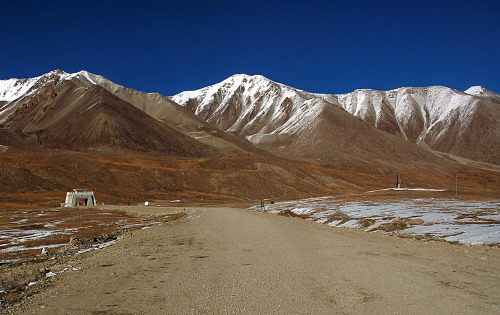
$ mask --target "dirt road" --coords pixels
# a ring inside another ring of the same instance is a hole
[[[331,314],[354,313],[443,314],[500,313],[500,266],[498,249],[452,245],[440,242],[424,242],[343,229],[336,229],[298,219],[227,208],[190,209],[191,217],[164,225],[139,231],[107,248],[75,257],[72,266],[82,270],[62,273],[51,278],[52,286],[33,296],[16,311],[20,313],[53,314],[98,314],[102,313],[125,314],[210,314],[233,313],[264,314]]]

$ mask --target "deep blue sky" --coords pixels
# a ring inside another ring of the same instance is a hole
[[[472,85],[482,85],[500,94],[500,1],[278,1],[101,1],[0,1],[0,79],[35,76],[59,68],[71,73],[84,69],[103,76],[117,83],[144,91],[172,95],[185,90],[197,89],[218,82],[235,73],[261,74],[273,80],[311,92],[338,93],[350,92],[358,88],[391,89],[406,86],[443,85],[462,90]]]

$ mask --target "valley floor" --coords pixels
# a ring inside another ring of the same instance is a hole
[[[498,248],[456,245],[435,241],[424,242],[341,228],[335,228],[296,218],[285,217],[233,208],[189,208],[186,218],[134,232],[129,236],[121,238],[111,246],[70,258],[57,268],[70,268],[45,280],[48,285],[16,307],[2,310],[7,313],[66,314],[112,313],[169,314],[235,313],[264,314],[408,313],[415,314],[490,314],[500,312],[500,265]],[[134,211],[140,214],[154,209],[137,207]]]

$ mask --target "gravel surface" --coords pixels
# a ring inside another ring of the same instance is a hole
[[[210,314],[329,314],[362,313],[386,314],[390,313],[423,314],[491,314],[500,312],[500,275],[499,250],[495,248],[454,245],[441,242],[424,242],[340,228],[334,228],[303,220],[229,208],[199,208],[187,210],[189,217],[159,226],[137,231],[108,247],[77,256],[66,262],[72,268],[46,279],[39,292],[24,300],[21,304],[2,312],[16,314]]]

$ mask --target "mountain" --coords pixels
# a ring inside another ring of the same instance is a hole
[[[333,96],[339,105],[351,114],[362,119],[387,132],[401,135],[403,138],[434,150],[448,153],[476,160],[500,164],[500,156],[497,149],[500,145],[500,96],[492,92],[485,94],[471,94],[444,87],[435,86],[419,88],[402,88],[389,91],[359,90],[346,94]]]
[[[489,163],[500,164],[500,156],[497,149],[500,145],[500,95],[483,88],[472,88],[463,92],[444,87],[404,88],[389,91],[359,90],[346,94],[319,94],[311,93],[274,82],[260,75],[252,76],[239,74],[230,77],[220,83],[194,91],[188,91],[175,95],[171,99],[219,128],[242,136],[259,145],[265,144],[269,147],[288,145],[287,139],[303,142],[306,134],[324,138],[325,144],[317,145],[322,151],[326,150],[325,146],[333,145],[337,154],[357,148],[362,151],[379,153],[391,146],[383,135],[367,129],[363,134],[355,131],[366,128],[347,118],[339,125],[339,121],[317,120],[323,117],[341,116],[340,109],[389,134],[396,135],[400,138],[427,148]],[[308,153],[302,152],[301,155],[321,155],[307,148]],[[345,141],[346,137],[357,138],[355,142]],[[336,111],[336,114],[325,114],[325,111]],[[336,150],[340,147],[346,150]],[[318,125],[324,126],[318,129]]]
[[[354,155],[354,160],[361,161],[388,154],[386,149],[395,140],[365,127],[347,116],[341,119],[346,112],[383,131],[429,149],[489,163],[500,164],[500,158],[498,150],[500,140],[500,95],[481,87],[473,87],[463,92],[444,87],[404,88],[389,91],[359,90],[345,94],[314,94],[274,82],[262,76],[235,75],[218,84],[195,91],[183,92],[170,98],[165,97],[157,93],[145,93],[119,85],[101,76],[84,71],[71,74],[56,70],[38,77],[25,79],[12,79],[0,81],[0,124],[12,118],[13,114],[26,113],[22,108],[39,102],[41,95],[47,94],[47,87],[64,82],[70,82],[81,88],[101,87],[155,119],[200,142],[226,152],[240,153],[266,154],[262,149],[298,157],[304,157],[326,162],[347,160]],[[24,130],[32,131],[28,123]],[[399,153],[408,149],[396,148]],[[340,119],[333,123],[332,116]],[[406,146],[397,140],[398,145]]]
[[[145,93],[119,85],[101,76],[84,71],[73,73],[67,73],[61,70],[55,70],[35,78],[0,80],[0,125],[12,116],[16,116],[20,112],[22,107],[37,104],[40,100],[40,94],[45,94],[54,86],[63,82],[72,82],[76,87],[87,88],[95,86],[100,86],[127,103],[131,104],[146,114],[167,125],[204,144],[231,154],[249,153],[254,154],[267,154],[244,139],[218,129],[198,117],[184,108],[158,93]]]
[[[5,103],[0,116],[3,125],[12,129],[19,130],[26,134],[35,135],[44,147],[77,150],[98,150],[116,148],[147,152],[156,152],[168,155],[200,157],[217,155],[217,150],[201,143],[187,136],[170,126],[155,119],[101,87],[96,85],[86,87],[73,80],[74,76],[55,71],[34,80],[22,80],[17,84],[12,84],[18,92],[2,93]]]
[[[30,136],[23,133],[19,130],[15,129],[0,128],[0,145],[7,147],[11,147],[20,149],[25,150],[33,150],[41,147],[43,145],[34,137]],[[0,151],[4,151],[1,148]]]
[[[362,110],[350,112],[341,96],[309,93],[273,82],[261,76],[236,75],[214,86],[168,98],[156,93],[146,93],[123,87],[104,78],[84,71],[71,74],[56,70],[35,78],[0,80],[0,204],[7,208],[19,208],[57,206],[65,192],[78,186],[95,190],[103,201],[140,202],[147,200],[224,200],[234,202],[246,202],[269,198],[275,200],[355,193],[391,187],[397,174],[402,174],[406,187],[455,188],[456,174],[460,174],[460,186],[485,195],[498,193],[498,167],[445,154],[436,154],[408,140],[408,132],[398,124],[393,129],[379,130],[381,120],[369,122]],[[479,107],[495,105],[497,94],[482,88],[475,88],[459,95],[478,101]],[[485,115],[483,129],[489,133],[498,126]],[[384,114],[391,118],[390,110],[384,108]]]

